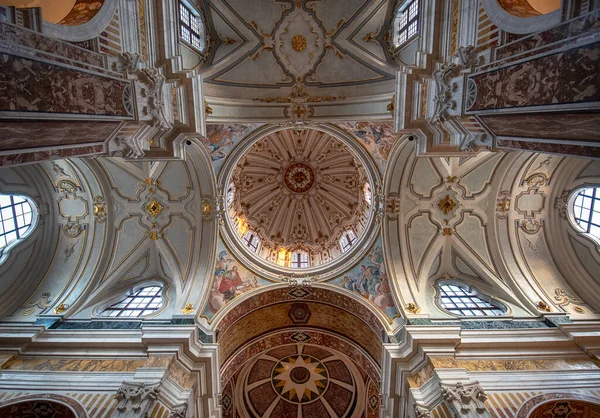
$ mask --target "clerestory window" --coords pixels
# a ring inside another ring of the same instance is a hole
[[[401,7],[398,9],[393,27],[394,28],[393,39],[394,46],[398,47],[408,42],[412,37],[418,33],[419,4],[419,0],[412,0],[414,1],[407,2]]]
[[[159,286],[146,286],[132,292],[119,301],[107,307],[101,312],[100,316],[111,317],[126,318],[147,316],[155,313],[163,307],[164,301],[162,294],[163,287]]]
[[[501,316],[506,314],[507,310],[505,306],[486,295],[484,295],[465,285],[453,283],[443,283],[438,286],[439,292],[439,304],[441,308],[455,315],[464,316]]]
[[[35,215],[34,207],[27,198],[17,195],[0,195],[0,252],[10,244],[25,237],[31,230]]]
[[[577,195],[571,209],[576,222],[584,232],[589,234],[598,239],[600,239],[600,187],[589,187],[580,191]]]
[[[199,51],[200,52],[204,52],[205,46],[205,31],[201,16],[185,3],[181,2],[179,3],[180,13],[180,37],[183,41]]]

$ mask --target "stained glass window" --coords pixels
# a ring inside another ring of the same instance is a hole
[[[501,316],[506,313],[506,309],[499,303],[484,295],[480,295],[466,286],[454,284],[439,284],[440,298],[440,304],[442,308],[454,314],[462,316]]]
[[[309,267],[309,263],[308,254],[306,251],[296,251],[291,254],[290,261],[290,266],[294,268],[305,268]]]
[[[111,305],[103,310],[101,316],[112,317],[137,317],[146,316],[156,312],[163,307],[162,286],[147,286],[139,289],[131,293],[118,302]]]
[[[600,239],[600,187],[590,187],[581,191],[575,199],[573,207],[573,212],[575,219],[584,232],[588,233]]]
[[[25,236],[32,224],[34,218],[34,212],[32,206],[26,198],[16,195],[0,195],[0,251],[11,243]]]
[[[180,2],[180,36],[182,40],[201,52],[204,52],[204,26],[202,22],[201,17],[194,13],[191,8]]]

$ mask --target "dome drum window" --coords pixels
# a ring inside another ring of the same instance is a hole
[[[249,248],[255,253],[257,253],[260,243],[260,239],[256,233],[254,231],[248,230],[244,236],[243,235],[243,240],[246,244],[248,248]]]
[[[163,288],[160,286],[148,286],[137,289],[119,301],[103,309],[99,316],[108,317],[128,318],[148,316],[155,313],[163,307],[164,303],[162,294]]]
[[[440,307],[444,310],[452,314],[460,316],[502,316],[506,314],[507,310],[502,304],[494,300],[488,296],[482,294],[473,289],[462,284],[452,283],[445,282],[438,286],[439,296],[438,302]]]
[[[31,229],[32,224],[34,220],[34,210],[32,204],[24,197],[16,195],[0,195],[0,252],[10,244],[17,240],[24,238]]]
[[[344,253],[350,249],[355,243],[357,239],[356,235],[352,229],[349,229],[343,233],[340,239],[340,248],[342,253]]]
[[[293,268],[305,268],[309,267],[309,254],[305,251],[298,250],[300,251],[295,251],[291,254],[290,259],[290,266]]]

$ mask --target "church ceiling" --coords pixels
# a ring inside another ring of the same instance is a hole
[[[209,2],[209,8],[216,31],[223,41],[218,50],[212,65],[204,75],[206,92],[209,96],[250,99],[265,103],[278,102],[291,93],[294,86],[317,102],[342,100],[346,97],[393,92],[394,69],[386,63],[384,51],[374,39],[384,25],[391,2],[379,0],[339,0],[324,2],[309,0],[299,0],[247,2],[242,0],[215,0]]]
[[[338,246],[339,236],[350,227],[358,234],[362,231],[361,219],[366,219],[369,208],[364,196],[363,189],[368,180],[360,165],[342,142],[323,132],[312,130],[299,131],[285,130],[268,135],[255,144],[239,163],[233,178],[236,194],[232,206],[236,218],[245,220],[249,228],[259,234],[263,245],[273,249],[286,248],[292,250],[296,247],[317,252]]]

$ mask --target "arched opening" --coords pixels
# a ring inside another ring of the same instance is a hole
[[[550,402],[544,403],[536,407],[527,417],[532,418],[561,417],[578,418],[600,418],[600,405],[582,400],[566,399],[558,399]]]
[[[40,8],[42,13],[42,19],[47,22],[62,25],[72,26],[79,25],[89,22],[98,12],[104,4],[104,0],[0,0],[0,4],[7,6],[13,6],[20,9],[25,8]]]
[[[64,404],[44,399],[32,399],[0,406],[0,416],[27,418],[51,417],[54,418],[78,418],[71,408]]]
[[[227,312],[215,325],[218,330],[223,388],[223,417],[278,417],[282,416],[311,418],[334,416],[350,418],[377,415],[379,408],[379,388],[385,325],[374,312],[360,302],[342,293],[319,287],[285,287],[257,294],[245,300]]]
[[[560,0],[498,0],[498,2],[504,10],[513,15],[519,17],[532,17],[550,13],[560,8]]]

